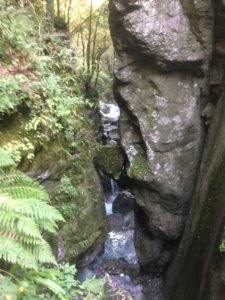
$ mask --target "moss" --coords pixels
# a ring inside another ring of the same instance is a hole
[[[201,36],[202,34],[200,30],[200,22],[199,17],[196,11],[195,5],[193,0],[181,0],[181,6],[182,4],[184,14],[187,16],[190,22],[191,30],[194,34],[197,37],[198,41],[202,41],[202,37]]]
[[[202,232],[210,221],[211,214],[214,207],[218,198],[223,184],[224,184],[225,178],[225,154],[220,165],[219,170],[215,169],[212,176],[212,180],[210,185],[208,191],[207,199],[198,224],[198,228],[196,232],[197,236],[201,236]]]
[[[133,178],[141,179],[145,179],[143,178],[148,175],[148,163],[147,158],[144,152],[143,151],[139,151],[138,154],[136,154],[132,161],[132,162],[128,171],[128,175]]]
[[[148,127],[146,131],[147,135],[151,135],[154,129],[155,123],[154,125],[154,120],[151,118],[149,121]]]
[[[67,177],[76,191],[76,194],[72,196],[64,192],[60,192],[55,198],[55,202],[60,211],[62,212],[67,222],[60,230],[61,239],[63,240],[63,248],[65,249],[64,253],[66,261],[74,261],[79,256],[87,251],[97,240],[101,243],[104,241],[108,230],[107,221],[105,216],[103,199],[103,195],[100,182],[96,171],[91,163],[87,162],[82,174],[79,169],[80,176],[77,176],[78,172],[78,168],[75,164],[72,169],[66,171],[65,173]]]
[[[18,162],[22,158],[21,154],[24,156],[19,165],[20,169],[34,177],[40,179],[50,195],[54,205],[58,207],[63,214],[67,222],[60,229],[60,243],[64,249],[65,259],[68,261],[76,261],[77,256],[87,251],[90,246],[97,241],[103,242],[108,228],[104,210],[104,200],[98,176],[91,161],[91,157],[86,156],[86,160],[78,158],[76,154],[71,154],[69,144],[62,135],[58,135],[55,140],[50,140],[47,149],[33,149],[34,156],[32,160],[27,159],[27,152],[18,152]],[[18,114],[10,119],[12,121],[2,126],[0,134],[1,145],[13,151],[14,155],[16,154],[15,149],[16,145],[23,145],[23,137],[21,133],[29,120],[23,114]],[[61,179],[66,175],[71,184],[67,193],[64,186],[64,192],[60,191],[60,185]],[[58,241],[51,237],[51,243],[57,248]],[[76,189],[76,194],[71,195],[71,188]]]
[[[186,47],[191,48],[196,51],[201,51],[201,47],[198,41],[196,40],[196,36],[190,31],[189,30],[186,36],[185,43],[185,45]]]
[[[131,173],[133,177],[143,177],[145,175],[146,169],[146,161],[144,159],[140,158],[141,159],[136,159],[132,162],[132,166],[130,170],[130,174]]]
[[[123,151],[122,147],[114,145],[107,145],[109,146],[105,146],[101,147],[99,151],[98,151],[94,160],[97,166],[108,176],[113,178],[117,181],[119,179],[124,167],[125,157],[124,151]]]
[[[166,40],[163,34],[160,34],[159,37],[158,43],[158,47],[161,48],[165,45],[166,41]]]

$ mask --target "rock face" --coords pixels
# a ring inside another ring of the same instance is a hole
[[[167,277],[166,300],[225,300],[224,271],[224,256],[219,251],[219,246],[221,242],[221,232],[224,239],[225,190],[225,80],[225,2],[221,0],[216,1],[217,9],[215,20],[215,41],[212,68],[210,74],[211,98],[214,103],[215,109],[207,137],[202,158],[191,208],[185,229],[177,254],[168,271]]]
[[[50,144],[49,148],[38,153],[35,157],[32,163],[26,162],[20,165],[21,169],[43,184],[48,192],[54,204],[61,212],[66,220],[66,223],[60,228],[58,240],[53,239],[52,244],[55,249],[56,255],[59,261],[72,261],[79,265],[85,265],[94,259],[104,242],[107,232],[107,222],[104,209],[104,197],[100,180],[93,163],[87,161],[86,166],[82,166],[83,170],[77,169],[72,157],[69,159],[65,157],[65,145],[59,141],[55,141]]]
[[[217,295],[218,286],[222,285],[219,273],[221,268],[224,264],[218,256],[219,252],[219,234],[223,226],[225,210],[225,115],[225,98],[223,94],[219,101],[211,124],[201,164],[193,203],[182,240],[177,254],[167,274],[167,284],[166,299],[171,300],[186,300],[190,299],[195,300],[221,300],[225,299],[225,288],[222,289],[222,294]],[[217,260],[216,266],[213,256],[216,252]],[[216,273],[213,269],[217,268]]]
[[[150,236],[143,246],[138,248],[145,249],[139,253],[140,257],[146,257],[146,250],[151,258],[149,262],[149,268],[158,261],[169,261],[163,259],[165,251],[164,241],[173,241],[180,238],[185,223],[188,204],[192,195],[205,134],[204,124],[201,118],[202,110],[209,101],[207,97],[209,93],[208,85],[209,63],[212,53],[213,7],[210,0],[198,1],[174,0],[164,5],[163,1],[151,0],[111,0],[109,5],[110,9],[110,24],[112,36],[116,51],[115,66],[115,95],[121,109],[120,126],[121,143],[125,151],[128,160],[126,172],[134,184],[134,191],[137,202],[142,209],[146,217],[146,223]]]

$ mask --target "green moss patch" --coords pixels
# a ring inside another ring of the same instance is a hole
[[[115,145],[108,145],[100,148],[94,160],[97,166],[108,176],[116,180],[118,180],[119,179],[124,167],[125,159],[125,155],[123,150],[122,147]]]
[[[143,151],[139,151],[135,156],[132,161],[129,168],[128,173],[129,177],[134,178],[141,180],[143,180],[148,174],[148,161],[146,156],[144,152]]]

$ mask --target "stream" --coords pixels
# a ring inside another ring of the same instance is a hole
[[[124,188],[120,189],[116,181],[106,177],[103,180],[108,184],[104,184],[105,196],[105,209],[109,224],[109,229],[108,236],[105,242],[104,248],[101,253],[97,256],[93,263],[79,271],[79,279],[82,281],[95,275],[99,277],[105,277],[107,281],[108,298],[114,300],[132,300],[164,300],[163,295],[164,285],[162,276],[157,277],[150,274],[142,274],[135,248],[133,237],[135,229],[135,209],[136,205],[134,196],[129,188]],[[117,106],[113,104],[104,104],[109,111],[101,111],[103,120],[104,131],[106,143],[110,144],[114,144],[118,143],[117,123],[119,116],[119,110]]]

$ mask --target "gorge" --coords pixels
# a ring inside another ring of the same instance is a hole
[[[141,209],[141,217],[147,227],[147,233],[137,239],[139,260],[149,271],[157,269],[166,270],[166,299],[174,300],[191,299],[225,299],[224,289],[218,281],[219,271],[222,265],[223,258],[219,251],[219,239],[223,226],[225,202],[224,195],[225,172],[224,159],[224,136],[225,132],[224,121],[224,71],[225,3],[221,1],[194,1],[176,0],[164,5],[159,1],[135,1],[111,0],[109,5],[110,13],[109,21],[116,54],[114,69],[115,78],[114,89],[115,97],[121,109],[120,126],[121,143],[126,155],[126,173],[132,182],[134,194],[138,205]],[[181,241],[177,250],[178,243],[181,237]]]
[[[27,270],[22,268],[17,271],[12,261],[8,260],[1,254],[0,298],[18,300],[48,299],[53,300],[107,299],[130,300],[225,300],[225,81],[225,0],[107,0],[95,10],[92,1],[73,6],[73,1],[50,1],[0,0],[0,152],[8,151],[10,164],[0,160],[0,169],[3,178],[0,182],[0,227],[9,226],[13,233],[1,229],[0,238],[7,238],[6,245],[22,239],[12,231],[20,222],[20,214],[26,214],[26,204],[22,213],[17,205],[7,208],[2,204],[7,194],[5,181],[19,185],[17,177],[10,179],[11,167],[27,174],[44,187],[50,196],[52,207],[60,214],[56,236],[40,230],[52,250],[56,265],[37,263],[38,276],[45,276],[46,270],[55,271],[58,263],[60,267],[77,266],[79,282],[74,283],[75,270],[72,275],[72,289],[56,295],[38,286],[35,294],[29,295],[31,288],[22,286]],[[106,287],[96,293],[83,286],[82,282],[94,275],[102,279]],[[28,228],[24,224],[21,232],[30,236],[25,242],[25,251],[33,237],[29,230],[40,228],[42,224]],[[4,288],[16,278],[17,287],[12,299],[7,296],[12,294]],[[108,23],[113,44],[114,60],[112,80],[110,60],[113,55],[108,49],[112,46],[108,36]],[[10,216],[11,209],[16,209],[16,218],[12,225],[5,222],[5,214]],[[84,20],[80,18],[79,5],[86,14]],[[12,272],[12,278],[7,279],[6,273]],[[65,279],[68,274],[63,268]],[[18,193],[19,202],[23,197]],[[35,205],[30,215],[37,209]]]

